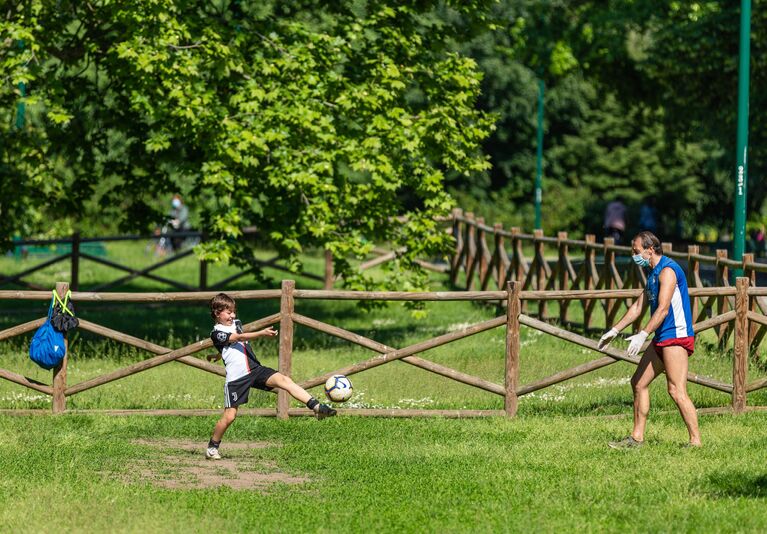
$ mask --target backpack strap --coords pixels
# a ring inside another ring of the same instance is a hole
[[[71,296],[71,290],[68,290],[64,297],[63,302],[55,290],[52,290],[53,298],[51,306],[53,306],[53,302],[56,301],[60,304],[62,309],[62,313],[66,313],[74,317],[74,314],[67,308],[67,303]],[[49,314],[50,317],[50,311]]]

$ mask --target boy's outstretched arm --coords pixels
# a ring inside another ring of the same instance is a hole
[[[274,328],[270,326],[264,329],[255,332],[241,333],[232,333],[229,338],[230,342],[244,341],[248,341],[260,337],[274,337],[278,335],[278,331]]]

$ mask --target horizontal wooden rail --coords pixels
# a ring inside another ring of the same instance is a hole
[[[46,321],[47,317],[37,319],[0,331],[0,341],[29,332],[38,328]]]
[[[211,300],[220,291],[199,291],[195,292],[147,292],[143,293],[111,292],[100,293],[92,292],[72,292],[72,301],[78,302],[202,302]],[[51,291],[30,291],[0,290],[0,300],[51,300]],[[280,290],[244,290],[242,291],[227,291],[228,295],[235,299],[257,300],[262,299],[275,299],[280,297]]]
[[[26,387],[48,395],[53,395],[53,389],[51,386],[43,384],[32,379],[4,369],[0,369],[0,377],[7,380]]]
[[[72,395],[152,368],[180,358],[212,347],[212,341],[209,339],[205,339],[174,350],[168,353],[159,355],[153,358],[139,362],[118,370],[80,383],[66,388],[65,395]],[[250,323],[242,327],[247,331],[257,330],[276,323],[280,320],[280,314],[278,313]]]
[[[89,331],[110,339],[141,349],[157,354],[166,354],[173,350],[108,328],[80,318],[79,323],[79,328]],[[225,370],[218,366],[191,356],[183,356],[175,361],[221,376],[226,376]]]
[[[545,378],[519,387],[517,391],[517,396],[522,396],[573,378],[593,371],[618,362],[618,359],[611,357],[603,357],[587,363],[556,373]]]
[[[638,365],[640,358],[628,356],[624,351],[620,351],[608,346],[600,351],[597,347],[598,342],[570,332],[544,322],[525,315],[520,315],[520,323],[535,329],[599,352],[603,352],[614,358],[629,362]],[[733,386],[710,378],[688,373],[687,380],[691,382],[724,392],[728,393],[732,393]]]
[[[505,390],[503,386],[494,383],[415,356],[407,356],[400,359],[404,362],[447,378],[500,395],[505,397]],[[396,349],[346,330],[345,330],[296,313],[292,314],[293,320],[297,323],[351,342],[383,354],[394,352]]]
[[[336,374],[341,374],[349,376],[383,364],[415,354],[467,337],[498,327],[506,323],[506,317],[503,316],[476,324],[465,329],[440,336],[402,348],[344,368],[336,370],[302,382],[301,386],[307,389],[324,383],[327,379]]]

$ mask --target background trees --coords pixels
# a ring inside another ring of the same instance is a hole
[[[130,3],[27,0],[0,13],[0,238],[7,247],[12,235],[80,230],[147,230],[163,221],[172,192],[185,193],[200,227],[213,238],[197,251],[204,258],[248,264],[253,245],[240,239],[243,226],[257,225],[263,238],[296,264],[299,252],[311,246],[332,250],[349,286],[370,287],[374,282],[351,272],[347,259],[386,241],[402,252],[385,283],[412,288],[425,282],[412,259],[441,253],[447,239],[432,221],[455,204],[495,220],[531,228],[537,78],[546,80],[544,229],[599,232],[604,204],[621,193],[634,211],[645,196],[656,195],[664,234],[693,237],[701,227],[727,228],[731,214],[738,18],[738,6],[718,2],[539,0],[404,3],[391,0],[267,2],[243,0],[141,0]],[[764,176],[764,32],[767,16],[754,12],[749,212],[758,217],[765,198]],[[19,129],[19,105],[26,111]]]

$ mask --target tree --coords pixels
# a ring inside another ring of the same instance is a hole
[[[349,287],[370,288],[375,282],[350,268],[349,256],[363,257],[379,242],[388,242],[400,253],[383,285],[390,287],[423,287],[426,278],[413,259],[444,252],[449,239],[434,220],[453,205],[443,186],[444,172],[474,173],[489,167],[478,146],[491,128],[491,118],[474,108],[481,79],[473,60],[445,49],[451,26],[432,22],[436,2],[403,3],[395,1],[301,2],[140,0],[129,4],[106,2],[48,2],[30,0],[9,11],[0,25],[0,61],[6,81],[0,89],[5,120],[19,100],[18,82],[22,80],[29,86],[27,126],[20,133],[2,121],[3,174],[23,190],[22,196],[0,199],[0,232],[7,246],[11,233],[25,228],[11,215],[32,212],[36,206],[77,219],[85,204],[97,202],[105,216],[116,218],[123,229],[143,229],[163,217],[153,200],[177,190],[182,180],[190,182],[193,199],[205,208],[201,222],[211,239],[197,248],[200,258],[252,266],[253,245],[241,239],[243,227],[252,225],[298,269],[298,255],[309,246],[332,250],[336,267]],[[446,3],[464,18],[482,24],[485,1]]]

